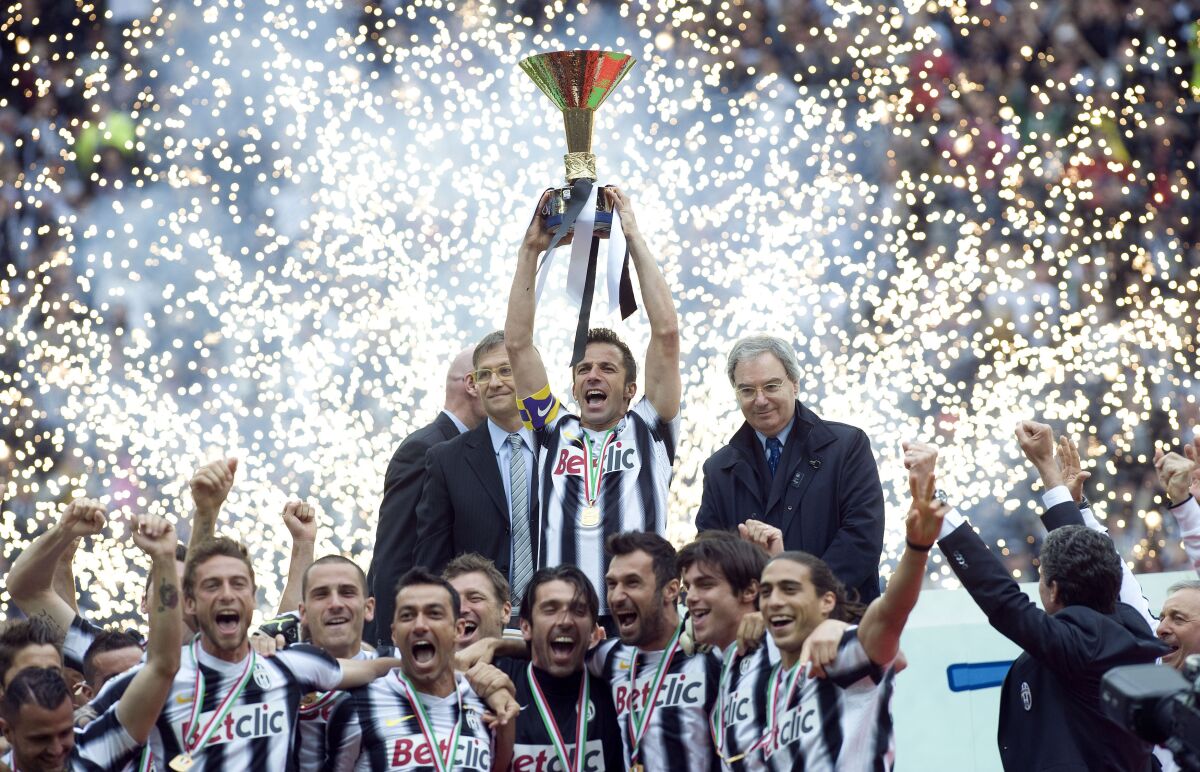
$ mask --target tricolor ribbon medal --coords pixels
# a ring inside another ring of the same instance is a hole
[[[256,653],[251,650],[242,673],[238,677],[234,685],[218,706],[211,719],[202,729],[199,725],[206,694],[206,681],[198,658],[199,634],[193,640],[190,648],[192,661],[196,674],[193,696],[193,702],[185,737],[183,739],[184,752],[171,760],[169,766],[176,772],[184,772],[194,765],[196,755],[203,750],[208,742],[244,691],[256,664]]]
[[[680,638],[683,630],[683,622],[681,619],[659,662],[658,667],[651,681],[648,696],[640,712],[633,704],[633,696],[637,694],[637,666],[639,651],[635,647],[630,667],[630,700],[629,713],[630,759],[632,763],[638,759],[640,751],[640,743],[648,729],[657,699],[669,670],[671,662],[679,647]],[[642,765],[634,763],[634,769]]]
[[[464,712],[461,693],[456,686],[457,704],[457,714],[455,720],[455,726],[444,754],[441,752],[433,725],[416,690],[402,671],[396,670],[396,676],[413,708],[416,719],[423,736],[430,748],[435,770],[439,772],[448,772],[452,771],[462,728]]]
[[[740,754],[732,758],[726,759],[724,755],[725,736],[727,728],[722,726],[720,722],[726,700],[730,674],[737,654],[736,646],[731,645],[725,655],[718,685],[718,692],[716,704],[710,713],[709,718],[710,731],[718,757],[727,763],[731,764],[744,758],[745,754]]]
[[[585,455],[584,474],[585,494],[585,506],[582,510],[580,518],[580,525],[584,527],[594,527],[600,525],[601,519],[598,501],[604,471],[603,467],[605,455],[609,446],[616,436],[616,428],[609,430],[602,444],[598,455],[594,453],[591,438],[587,431],[582,429],[583,447]]]
[[[581,772],[585,769],[588,715],[588,710],[590,703],[590,679],[586,667],[583,671],[581,687],[576,709],[575,754],[574,760],[568,754],[565,741],[558,727],[549,705],[537,681],[532,663],[527,666],[527,675],[534,703],[545,728],[550,737],[564,772]]]
[[[774,666],[768,685],[768,693],[772,696],[765,734],[752,749],[762,749],[765,757],[770,757],[778,748],[778,716],[781,709],[785,710],[791,699],[797,685],[801,679],[805,669],[798,662],[790,668],[784,669],[782,662]],[[781,687],[786,682],[785,699],[780,704],[779,695]]]

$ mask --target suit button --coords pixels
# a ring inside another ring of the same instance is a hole
[[[793,510],[793,506],[788,505],[790,506],[787,507],[788,511],[792,511]]]

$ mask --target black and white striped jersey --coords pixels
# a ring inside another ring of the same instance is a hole
[[[870,661],[857,636],[857,626],[844,633],[835,662],[826,669],[827,678],[810,677],[796,670],[789,672],[780,667],[768,703],[771,719],[762,739],[762,750],[770,772],[872,772],[891,769],[894,763],[894,739],[890,703],[894,686],[895,671],[890,663],[884,668]]]
[[[194,752],[191,772],[243,769],[297,770],[293,746],[296,738],[300,700],[308,692],[333,690],[341,683],[342,671],[337,661],[316,647],[303,644],[291,646],[272,657],[257,657],[243,691],[233,703],[204,746]],[[196,669],[190,643],[181,652],[181,665],[165,705],[148,742],[161,768],[185,752],[184,737],[190,733],[190,721],[196,696]],[[214,658],[197,645],[198,664],[206,682],[198,723],[202,729],[207,727],[248,666],[247,658],[235,663]],[[93,702],[99,713],[118,701],[140,666],[110,681]]]
[[[715,707],[721,664],[719,656],[712,652],[689,655],[680,650],[673,656],[654,704],[644,736],[638,746],[638,760],[649,772],[708,772],[717,768],[715,752],[708,723],[711,710]],[[664,652],[641,652],[614,639],[603,641],[588,653],[588,668],[593,675],[607,680],[618,716],[627,765],[632,762],[631,705],[640,712],[649,698],[651,683]],[[636,654],[636,684],[631,684],[631,668]]]
[[[82,673],[84,669],[83,663],[87,651],[95,640],[102,629],[91,622],[80,614],[76,614],[66,632],[62,647],[63,662],[66,667],[76,670]]]
[[[633,531],[665,532],[669,486],[680,418],[663,422],[648,399],[642,398],[617,424],[614,432],[585,430],[576,416],[562,412],[537,432],[542,523],[538,567],[566,564],[577,565],[599,589],[603,587],[609,559],[605,552],[605,540],[610,534]],[[596,480],[598,516],[594,520],[588,509],[588,479]],[[607,601],[601,592],[601,613],[608,614]]]
[[[381,772],[385,770],[402,770],[406,772],[435,772],[434,751],[417,715],[417,708],[410,701],[397,669],[363,687],[347,692],[348,698],[340,702],[329,719],[329,741],[334,761],[326,768],[340,772]],[[490,772],[494,750],[490,731],[483,722],[486,706],[470,687],[463,675],[457,674],[457,690],[446,697],[416,694],[430,720],[438,751],[445,760],[449,755],[450,743],[457,723],[462,722],[453,755],[447,768],[460,772]]]
[[[298,740],[295,747],[298,769],[302,772],[310,772],[326,769],[332,758],[331,747],[329,743],[329,720],[340,703],[349,697],[349,691],[328,691],[310,692],[301,699],[299,710]],[[353,658],[360,660],[374,660],[379,656],[376,652],[363,649]]]
[[[75,744],[70,763],[72,772],[119,772],[126,769],[135,770],[143,746],[132,738],[118,719],[115,704],[85,726],[75,730]],[[15,769],[10,762],[9,767]]]
[[[768,687],[772,670],[779,662],[779,651],[770,635],[764,634],[763,639],[755,650],[741,657],[736,656],[736,644],[722,654],[722,668],[717,706],[711,716],[711,729],[724,772],[755,772],[766,769],[764,757],[757,747],[763,734],[767,719]]]

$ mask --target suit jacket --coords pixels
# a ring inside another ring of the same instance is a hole
[[[1003,768],[1012,772],[1101,772],[1140,772],[1150,769],[1150,745],[1115,727],[1100,711],[1099,685],[1103,674],[1115,666],[1153,662],[1169,650],[1152,635],[1138,612],[1119,602],[1113,614],[1103,614],[1085,606],[1070,606],[1050,616],[1036,606],[1019,587],[1002,563],[992,554],[967,522],[938,542],[957,576],[989,619],[991,625],[1024,650],[1007,675],[1001,692],[998,739]],[[1051,509],[1075,506],[1070,501]]]
[[[416,509],[423,486],[426,456],[429,449],[458,435],[458,428],[448,415],[442,411],[432,423],[412,433],[400,444],[387,467],[374,551],[368,575],[368,584],[376,602],[375,621],[367,623],[363,639],[374,645],[392,645],[390,629],[394,610],[394,588],[400,577],[414,566],[416,523]]]
[[[417,562],[434,572],[441,572],[450,560],[464,552],[476,552],[491,560],[504,576],[511,579],[511,531],[510,514],[500,470],[489,432],[488,422],[484,421],[475,429],[431,450],[428,456],[424,489],[417,507]],[[537,468],[529,470],[529,507],[531,550],[538,532]]]
[[[862,430],[842,423],[825,421],[797,401],[795,417],[774,478],[770,475],[763,448],[750,424],[744,423],[727,444],[705,461],[702,500],[696,520],[697,530],[732,529],[749,518],[761,520],[782,529],[785,549],[803,551],[821,557],[846,587],[856,589],[864,603],[880,596],[878,569],[883,546],[884,516],[883,492],[868,438]]]

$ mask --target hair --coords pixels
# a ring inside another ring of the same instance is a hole
[[[327,555],[313,561],[302,575],[301,594],[302,599],[306,599],[310,572],[313,568],[320,565],[334,564],[351,566],[355,569],[356,577],[365,598],[370,595],[367,578],[359,565],[352,560],[340,555]]]
[[[478,572],[484,574],[492,585],[499,603],[502,604],[510,602],[511,592],[509,583],[502,573],[497,569],[492,561],[477,553],[471,552],[457,556],[446,565],[441,574],[442,578],[449,581],[466,574]]]
[[[613,345],[621,352],[622,364],[625,370],[625,383],[626,387],[637,380],[637,363],[628,345],[613,331],[607,328],[590,328],[586,338],[586,344],[599,343]],[[579,362],[572,362],[572,380],[574,380],[574,368]]]
[[[432,573],[422,567],[416,567],[405,573],[398,581],[395,589],[396,607],[399,608],[398,597],[401,591],[409,587],[416,586],[430,585],[444,588],[450,595],[453,619],[457,620],[461,612],[461,600],[458,593],[448,580],[438,575]]]
[[[57,709],[66,701],[71,702],[71,694],[66,680],[62,673],[55,668],[25,668],[17,674],[4,692],[1,703],[3,716],[10,724],[19,716],[22,707],[27,704],[35,704],[47,710]]]
[[[1187,590],[1191,590],[1200,592],[1200,579],[1187,579],[1175,583],[1170,586],[1167,591],[1167,597],[1177,592]]]
[[[186,561],[182,586],[184,597],[194,598],[196,574],[199,567],[210,559],[220,556],[233,558],[241,561],[248,569],[252,585],[256,586],[255,573],[246,548],[236,541],[227,537],[215,537],[199,544]]]
[[[753,335],[741,339],[735,343],[727,359],[726,371],[730,383],[736,386],[735,370],[738,364],[745,360],[755,358],[765,353],[772,354],[783,366],[788,379],[794,383],[799,381],[801,374],[800,368],[793,349],[782,339],[767,335]]]
[[[55,630],[46,622],[40,618],[35,617],[11,624],[0,633],[0,682],[12,667],[19,653],[29,647],[49,645],[61,653],[61,641]]]
[[[498,330],[488,334],[477,343],[473,351],[472,358],[472,365],[477,368],[480,360],[483,356],[493,349],[499,346],[503,346],[505,339],[505,335],[503,330]]]
[[[866,611],[866,606],[859,601],[857,590],[847,588],[833,573],[827,564],[817,556],[801,551],[785,551],[767,560],[767,565],[780,560],[787,560],[805,566],[809,569],[810,579],[818,597],[828,593],[833,593],[836,600],[834,608],[828,618],[851,623],[858,622]]]
[[[718,569],[730,585],[734,595],[739,595],[757,583],[767,563],[768,555],[761,548],[742,539],[729,531],[713,530],[700,533],[695,540],[680,550],[677,559],[678,569],[681,574],[694,564],[704,564]]]
[[[611,557],[623,556],[639,551],[647,553],[651,558],[656,581],[656,589],[661,590],[673,579],[677,579],[679,575],[676,550],[665,538],[653,532],[637,531],[611,534],[606,541],[606,551]]]
[[[1048,584],[1052,582],[1056,583],[1059,602],[1064,606],[1082,605],[1105,614],[1114,612],[1122,579],[1122,562],[1110,538],[1102,533],[1093,531],[1082,525],[1071,525],[1055,529],[1046,536],[1039,557],[1041,578]]]
[[[540,586],[553,581],[562,581],[574,587],[576,599],[582,598],[594,623],[599,615],[599,598],[596,590],[585,573],[576,566],[560,564],[554,567],[543,568],[534,573],[527,584],[521,600],[519,615],[521,619],[532,625],[532,616],[537,590]]]
[[[98,674],[95,667],[95,659],[102,654],[128,648],[137,648],[141,650],[142,641],[138,636],[128,631],[114,631],[101,629],[87,649],[83,659],[83,671],[84,680],[90,685],[95,687]]]

